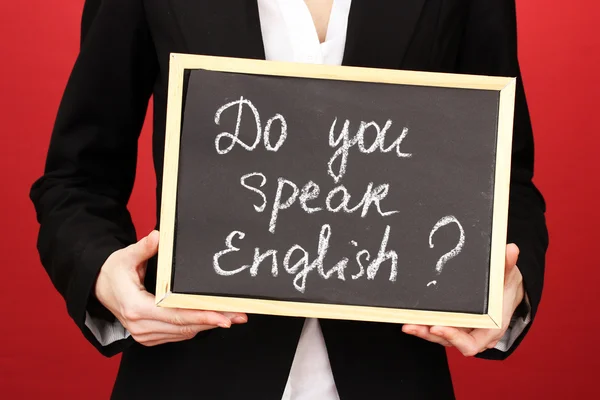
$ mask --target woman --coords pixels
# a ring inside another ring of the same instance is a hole
[[[107,357],[122,352],[122,359],[112,398],[226,399],[237,398],[284,399],[361,399],[365,398],[446,399],[454,397],[444,346],[454,346],[465,355],[504,360],[516,349],[530,327],[540,301],[547,244],[544,200],[533,184],[533,138],[517,57],[515,0],[415,0],[376,2],[371,0],[237,0],[206,1],[110,0],[87,0],[84,8],[81,50],[63,97],[52,137],[45,173],[34,185],[31,192],[41,226],[38,245],[43,264],[67,304],[69,313],[88,340]],[[292,318],[156,308],[154,304],[156,231],[136,243],[136,234],[126,207],[134,180],[137,155],[137,142],[150,95],[154,96],[154,160],[160,199],[169,53],[174,52],[387,68],[518,77],[515,117],[504,311],[506,325],[499,330],[467,329]]]

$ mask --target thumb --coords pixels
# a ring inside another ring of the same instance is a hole
[[[511,243],[507,245],[506,252],[506,261],[505,267],[507,271],[515,267],[516,266],[520,250],[516,244]]]
[[[158,249],[159,235],[158,231],[154,230],[148,235],[137,242],[131,245],[127,249],[127,254],[133,261],[136,265],[142,263],[146,261],[150,258],[157,254]]]

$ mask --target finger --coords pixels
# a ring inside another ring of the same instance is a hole
[[[193,326],[185,327],[185,329],[180,329],[170,330],[170,332],[161,332],[151,331],[145,332],[138,334],[132,334],[135,340],[139,342],[160,341],[166,339],[182,339],[182,340],[194,338],[198,333],[209,330],[216,329],[216,326],[202,325]]]
[[[125,250],[125,252],[135,265],[139,264],[146,261],[158,253],[158,249],[159,235],[158,231],[154,230],[147,236],[141,239],[137,242],[129,246]]]
[[[478,344],[481,349],[490,349],[495,347],[498,343],[502,335],[501,332],[503,331],[496,329],[476,329],[470,334],[475,340]]]
[[[152,332],[141,335],[132,335],[135,341],[141,344],[146,344],[152,342],[161,342],[167,340],[186,340],[191,338],[176,334],[169,334]]]
[[[405,326],[407,330],[408,329],[411,330],[415,328],[419,329],[420,328],[425,328],[427,329],[427,333],[430,333],[431,326],[405,324],[403,327],[403,331]],[[466,333],[469,333],[474,330],[471,328],[456,328]]]
[[[230,319],[230,321],[234,324],[243,324],[247,322],[248,318],[246,314],[244,313],[224,312],[222,312],[223,315]]]
[[[429,327],[421,325],[405,325],[401,328],[403,332],[411,335],[416,336],[422,339],[448,347],[452,345],[446,340],[438,336],[434,335],[429,332]]]
[[[457,348],[464,356],[473,356],[479,353],[483,348],[483,344],[480,344],[472,335],[475,330],[468,333],[462,330],[452,327],[434,326],[429,330],[432,334],[445,339],[453,346]]]
[[[523,277],[519,269],[516,265],[518,259],[519,251],[518,247],[513,244],[507,245],[504,284],[503,309],[503,316],[504,320],[502,328],[506,329],[515,310],[521,302],[524,296]]]
[[[178,342],[188,340],[195,336],[200,332],[217,328],[213,326],[204,325],[199,327],[201,328],[191,337],[186,335],[176,334],[161,334],[153,333],[136,339],[139,343],[145,346],[154,346],[162,344],[169,343]]]
[[[501,340],[495,340],[491,342],[486,346],[487,348],[488,349],[492,349],[496,347],[500,341]]]
[[[161,335],[176,335],[190,338],[194,336],[199,332],[211,328],[215,328],[218,326],[212,325],[176,325],[161,321],[155,320],[144,320],[131,324],[127,327],[129,332],[136,337],[151,337],[155,339],[159,339]],[[159,337],[152,336],[154,335],[159,335]]]
[[[516,244],[511,243],[507,245],[506,250],[505,268],[508,271],[515,267],[517,263],[520,250]]]
[[[180,326],[191,325],[205,325],[218,326],[224,328],[229,328],[233,322],[228,317],[221,313],[212,311],[202,311],[183,309],[175,309],[158,307],[154,307],[151,312],[151,318],[157,320]]]
[[[169,343],[173,343],[180,342],[187,340],[188,339],[180,338],[164,338],[159,340],[140,343],[141,344],[147,347],[152,347],[161,345]]]
[[[232,323],[237,324],[242,324],[247,322],[248,318],[245,313],[229,312],[221,313],[221,312],[197,310],[182,309],[158,307],[155,303],[155,296],[144,290],[135,293],[129,300],[128,305],[124,306],[123,315],[126,321],[131,324],[139,321],[148,320],[161,321],[168,324],[180,326],[189,325],[207,325],[218,326],[226,328],[230,327]]]

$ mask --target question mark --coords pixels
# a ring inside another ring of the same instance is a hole
[[[464,245],[465,240],[465,236],[463,228],[458,220],[454,216],[450,215],[442,218],[435,224],[429,236],[429,244],[430,248],[434,247],[432,240],[433,235],[438,229],[451,223],[456,223],[460,230],[460,236],[458,244],[451,250],[440,257],[436,264],[436,270],[438,275],[441,274],[443,268],[446,263],[451,259],[457,256],[461,251]],[[427,284],[427,288],[431,285],[436,285],[438,281],[434,280]]]

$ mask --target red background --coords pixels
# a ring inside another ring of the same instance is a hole
[[[517,0],[520,41],[520,57],[533,120],[537,148],[536,181],[547,199],[551,246],[548,256],[545,291],[538,317],[522,346],[510,359],[502,363],[466,358],[451,350],[451,365],[458,397],[462,399],[547,398],[570,399],[590,396],[600,368],[597,345],[600,328],[598,290],[600,263],[596,254],[600,235],[596,226],[600,220],[600,164],[598,152],[600,145],[600,68],[600,33],[600,3],[596,0],[573,0],[565,2],[549,2],[545,0]],[[2,59],[0,85],[0,180],[4,188],[0,197],[2,273],[0,336],[0,392],[3,398],[65,398],[107,399],[118,364],[118,358],[104,359],[86,342],[68,318],[62,299],[52,287],[39,262],[35,248],[36,226],[33,208],[27,197],[30,185],[41,173],[52,125],[63,88],[77,53],[82,1],[3,0],[0,15],[0,52]],[[141,234],[151,229],[154,209],[149,130],[147,125],[141,139],[140,172],[131,203],[131,211]]]

